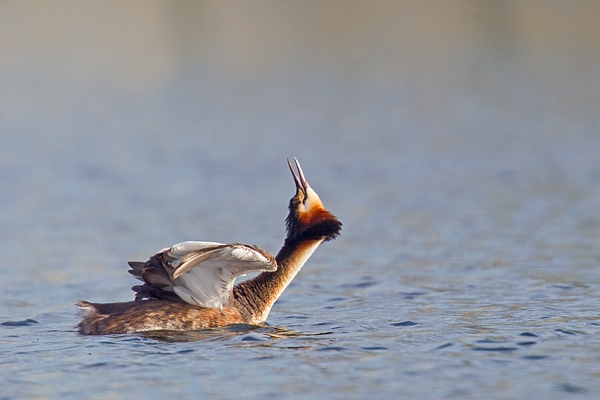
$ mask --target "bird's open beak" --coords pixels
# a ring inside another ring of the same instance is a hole
[[[307,197],[307,192],[308,184],[305,178],[302,170],[298,161],[294,156],[294,160],[298,171],[298,173],[295,172],[293,167],[289,159],[287,160],[291,172],[294,178],[297,189],[303,193],[305,200]]]

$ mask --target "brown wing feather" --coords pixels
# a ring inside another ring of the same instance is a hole
[[[274,255],[262,249],[255,245],[251,246],[236,243],[231,245],[220,245],[212,246],[198,250],[192,251],[183,257],[177,268],[168,264],[176,259],[169,255],[170,248],[164,251],[156,254],[149,258],[147,262],[131,261],[128,263],[131,269],[128,272],[144,283],[140,285],[133,286],[132,289],[135,293],[135,301],[141,301],[147,299],[157,299],[180,303],[187,303],[175,293],[174,286],[183,286],[178,277],[183,273],[187,272],[196,265],[210,258],[216,257],[215,251],[231,246],[241,246],[253,249],[270,261],[271,265],[277,265]],[[173,276],[175,272],[179,272],[176,278]],[[186,263],[192,264],[190,267],[186,267]]]
[[[131,268],[131,269],[127,271],[134,276],[141,280],[141,273],[142,269],[146,266],[146,262],[131,261],[127,263]]]
[[[133,286],[132,289],[135,293],[135,301],[141,301],[145,299],[157,299],[181,303],[186,303],[173,292],[173,283],[169,277],[169,271],[171,268],[165,259],[165,253],[160,253],[151,257],[148,261],[144,262],[132,261],[128,263],[131,268],[128,272],[140,280],[145,284]]]
[[[276,265],[277,265],[276,256],[268,251],[262,249],[256,245],[244,245],[251,248],[259,253],[269,260],[271,264]],[[239,244],[237,245],[241,245],[243,244]]]

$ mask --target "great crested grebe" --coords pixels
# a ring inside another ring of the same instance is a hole
[[[256,246],[191,241],[179,243],[158,252],[145,262],[129,262],[129,272],[144,283],[131,288],[136,292],[135,301],[100,304],[81,300],[76,304],[83,312],[83,319],[78,325],[79,333],[92,335],[99,334],[113,334],[163,330],[181,331],[213,328],[237,323],[260,324],[266,320],[272,306],[315,250],[322,242],[332,240],[340,234],[342,223],[324,207],[318,195],[308,184],[298,161],[294,158],[297,174],[288,158],[288,163],[296,185],[296,193],[289,202],[289,213],[285,221],[287,234],[283,245],[276,257]],[[263,271],[260,275],[234,286],[234,279],[247,273]]]

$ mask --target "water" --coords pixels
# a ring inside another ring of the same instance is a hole
[[[4,260],[0,265],[0,385],[2,398],[208,398],[361,398],[372,397],[445,398],[597,398],[600,393],[600,214],[600,89],[599,9],[595,2],[527,4],[461,1],[440,4],[335,3],[164,3],[79,5],[2,3],[0,12],[0,135],[0,246]],[[83,337],[75,333],[77,298],[100,302],[132,300],[135,280],[127,274],[126,260],[141,260],[159,249],[182,240],[239,241],[276,251],[283,240],[287,201],[295,189],[284,158],[297,156],[310,183],[345,225],[341,237],[320,247],[274,307],[266,327],[243,326],[180,334]]]

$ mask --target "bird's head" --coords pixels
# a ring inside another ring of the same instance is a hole
[[[305,178],[299,163],[295,157],[294,160],[297,170],[297,174],[288,158],[288,164],[296,185],[296,194],[290,199],[289,206],[289,213],[286,219],[287,240],[323,240],[328,241],[336,238],[340,233],[342,224],[335,216],[325,209],[318,195],[309,185]]]

